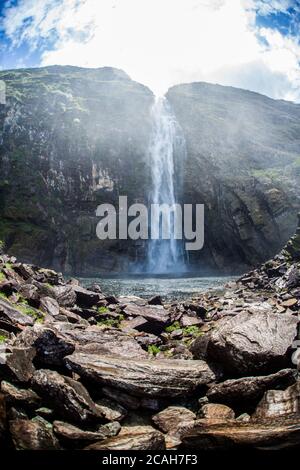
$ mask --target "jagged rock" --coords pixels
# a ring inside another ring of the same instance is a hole
[[[202,406],[199,412],[199,417],[204,418],[210,420],[218,420],[222,421],[231,420],[235,418],[235,414],[233,410],[229,407],[225,405],[221,404],[215,404],[209,403]]]
[[[160,412],[152,417],[152,419],[156,426],[162,431],[166,433],[169,433],[177,429],[179,425],[192,421],[196,419],[196,415],[190,410],[184,407],[176,406],[169,406],[169,407]]]
[[[95,443],[85,448],[88,450],[165,450],[165,442],[163,434],[156,430],[150,426],[133,426],[131,427],[123,427],[118,435],[118,436],[102,441]]]
[[[222,364],[225,369],[232,373],[237,374],[266,373],[276,371],[289,365],[290,361],[289,355],[291,346],[297,334],[297,329],[298,319],[290,315],[284,315],[271,312],[265,312],[264,314],[243,312],[233,317],[221,319],[209,335],[207,349],[208,357]]]
[[[216,379],[216,373],[203,361],[168,360],[166,361],[137,360],[127,359],[125,362],[122,358],[105,357],[90,354],[76,353],[64,359],[68,368],[83,377],[87,378],[100,385],[104,385],[116,388],[127,393],[139,396],[164,397],[173,397],[191,394],[198,387],[202,385],[207,385]]]
[[[88,422],[98,420],[101,416],[100,412],[96,407],[85,387],[80,383],[68,377],[61,375],[54,371],[41,369],[41,370],[36,371],[32,379],[32,388],[50,404],[64,418],[73,422]]]
[[[298,267],[295,265],[291,265],[287,272],[275,282],[276,287],[280,289],[291,289],[291,288],[299,286],[300,282],[300,273]]]
[[[72,285],[73,290],[75,291],[76,297],[76,304],[80,307],[87,307],[87,308],[91,307],[95,305],[101,300],[105,297],[102,294],[97,292],[93,292],[80,286],[76,286]]]
[[[39,297],[39,294],[38,289],[35,285],[31,284],[24,284],[20,286],[18,291],[21,296],[27,300],[36,301],[38,301]]]
[[[258,405],[252,417],[253,420],[260,420],[277,418],[277,417],[285,415],[296,414],[300,423],[300,381],[298,381],[294,384],[283,391],[279,390],[268,390]]]
[[[128,303],[123,310],[126,316],[131,317],[141,317],[147,320],[149,323],[147,331],[155,334],[159,334],[168,324],[170,322],[170,318],[168,312],[162,306],[146,305],[142,306],[132,303]]]
[[[80,351],[93,354],[114,355],[126,358],[147,357],[147,354],[135,340],[132,336],[117,329],[96,326],[83,327],[65,324],[61,326],[61,330],[65,337],[73,341],[76,345],[76,351]]]
[[[6,399],[7,403],[20,405],[24,405],[32,407],[39,406],[41,402],[41,398],[32,390],[28,389],[22,389],[8,382],[3,380],[1,383],[1,391],[4,395]]]
[[[182,443],[179,447],[180,450],[193,450],[197,451],[206,450],[228,450],[236,448],[247,449],[247,448],[270,449],[277,449],[299,446],[300,432],[300,423],[299,418],[289,419],[287,418],[283,420],[274,420],[262,423],[247,423],[235,421],[234,422],[209,424],[204,420],[197,420],[192,428],[181,432],[181,439]]]
[[[160,295],[157,295],[148,300],[148,304],[151,305],[163,305],[162,299]]]
[[[0,376],[4,377],[16,382],[25,383],[29,382],[35,370],[32,362],[35,356],[35,352],[34,348],[26,347],[11,347],[9,352],[5,352],[5,358],[1,361],[0,366]]]
[[[36,361],[41,365],[54,365],[58,366],[62,364],[64,357],[74,352],[75,348],[74,342],[60,334],[55,328],[50,329],[37,324],[32,328],[26,328],[17,338],[15,342],[16,345],[22,345],[35,348],[36,354]]]
[[[33,325],[34,321],[30,316],[23,313],[12,305],[11,303],[3,299],[0,299],[0,327],[1,327],[10,331],[19,331],[23,326]]]
[[[42,297],[40,301],[40,307],[39,305],[40,310],[41,310],[46,313],[53,317],[57,316],[60,312],[60,308],[58,302],[54,299],[50,297]]]
[[[96,404],[97,408],[101,413],[106,420],[111,421],[122,421],[127,415],[127,411],[124,407],[117,403],[111,400],[111,396],[110,399],[103,398],[99,400],[97,400]]]
[[[58,450],[60,447],[58,442],[53,433],[52,425],[41,418],[38,420],[29,420],[19,419],[11,421],[9,425],[10,431],[13,441],[16,450]]]
[[[275,388],[284,389],[295,382],[296,378],[296,371],[292,369],[285,369],[273,374],[266,376],[245,377],[238,379],[227,380],[218,384],[212,385],[207,392],[207,397],[213,402],[225,404],[231,406],[244,405],[251,406],[253,402],[256,402],[261,399],[266,390]]]
[[[52,288],[53,294],[59,305],[63,307],[72,307],[75,305],[77,297],[75,292],[73,286],[65,286],[61,285],[63,286],[56,286]]]
[[[53,427],[54,433],[62,440],[82,442],[91,441],[98,441],[106,439],[114,436],[118,434],[121,428],[120,424],[116,422],[100,426],[98,428],[96,431],[91,431],[83,430],[71,424],[65,422],[57,421],[53,421]]]

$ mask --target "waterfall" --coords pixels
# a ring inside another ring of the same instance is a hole
[[[151,182],[152,186],[150,194],[150,203],[172,205],[176,203],[181,190],[182,167],[186,154],[186,146],[182,131],[165,97],[160,97],[155,99],[152,109],[153,129],[152,135],[149,147],[149,159],[151,167]],[[174,239],[174,220],[171,219],[168,223],[168,232],[171,238],[167,240],[160,238],[156,240],[149,239],[147,269],[149,273],[174,273],[184,271],[184,256],[183,241]],[[157,228],[161,231],[161,225]],[[159,224],[163,222],[160,219]]]

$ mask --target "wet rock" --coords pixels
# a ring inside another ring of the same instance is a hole
[[[100,411],[97,409],[88,392],[82,384],[68,377],[61,375],[54,371],[40,369],[34,375],[32,381],[32,388],[50,404],[54,409],[58,411],[61,416],[71,422],[90,422],[100,418],[101,416]]]
[[[181,439],[182,443],[179,447],[180,450],[193,450],[197,451],[206,450],[227,450],[238,448],[245,449],[249,448],[268,449],[276,449],[293,447],[299,445],[300,435],[300,423],[299,418],[287,419],[281,420],[277,420],[261,423],[254,423],[234,422],[210,424],[203,420],[197,420],[193,428],[191,428],[181,433]]]
[[[297,327],[298,319],[290,315],[284,315],[271,312],[267,312],[263,314],[257,313],[251,313],[244,311],[233,317],[220,320],[213,331],[209,335],[207,349],[207,353],[210,358],[221,363],[225,369],[234,374],[240,374],[244,375],[249,374],[274,372],[289,365],[290,363],[290,348],[297,334]]]
[[[88,450],[165,450],[165,442],[163,434],[156,430],[150,426],[133,426],[131,427],[123,427],[118,436],[102,441],[95,443],[85,448]]]
[[[53,421],[53,427],[54,433],[58,436],[60,440],[65,441],[65,440],[70,441],[83,442],[92,441],[98,441],[103,440],[118,434],[121,428],[120,423],[109,423],[108,425],[104,425],[100,426],[97,430],[93,431],[83,430],[69,423],[58,421]]]
[[[298,415],[299,423],[300,421],[300,381],[297,381],[295,384],[289,387],[285,391],[277,390],[268,390],[265,394],[261,401],[258,405],[255,412],[252,416],[252,420],[261,420],[273,418],[276,418],[280,416],[294,414]]]
[[[26,420],[19,419],[10,421],[10,431],[13,441],[16,450],[58,450],[60,447],[58,442],[53,433],[52,425],[44,420]]]
[[[199,412],[199,417],[204,418],[210,420],[218,420],[222,421],[231,420],[235,418],[235,414],[233,410],[229,407],[225,405],[221,404],[215,404],[210,403],[203,405]]]
[[[40,301],[40,307],[39,305],[40,310],[48,314],[53,317],[56,317],[60,312],[60,308],[58,302],[54,299],[50,297],[42,297]]]
[[[39,406],[41,402],[40,398],[33,390],[27,389],[22,389],[8,382],[3,380],[1,383],[1,391],[4,395],[6,399],[7,403],[21,405],[25,405],[31,407]]]
[[[167,360],[136,360],[128,359],[125,361],[119,358],[98,356],[98,355],[76,353],[64,359],[68,368],[81,376],[89,379],[98,384],[116,388],[130,394],[140,396],[163,397],[173,397],[191,394],[199,386],[207,385],[216,379],[216,373],[203,361]]]
[[[156,426],[162,431],[166,433],[169,433],[176,430],[178,426],[196,419],[196,414],[184,407],[176,406],[169,406],[169,407],[160,412],[152,417],[152,419]]]
[[[211,402],[226,404],[230,406],[249,406],[261,399],[264,393],[269,389],[284,389],[296,381],[296,371],[292,369],[285,369],[273,374],[266,376],[243,377],[245,378],[227,380],[218,384],[213,385],[207,392],[207,396]]]

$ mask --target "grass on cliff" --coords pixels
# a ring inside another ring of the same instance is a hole
[[[8,339],[6,336],[2,335],[0,335],[0,344],[1,344],[5,343]]]

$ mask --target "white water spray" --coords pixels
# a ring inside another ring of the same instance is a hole
[[[186,146],[182,131],[171,110],[167,100],[164,96],[155,99],[152,110],[153,124],[154,127],[149,149],[152,181],[152,190],[150,196],[150,204],[167,204],[170,206],[176,203],[177,196],[180,191],[182,172],[181,167],[184,161],[186,154]],[[148,272],[155,273],[174,273],[184,271],[184,253],[182,241],[174,239],[174,221],[170,220],[168,224],[169,239],[149,240],[148,255]]]

